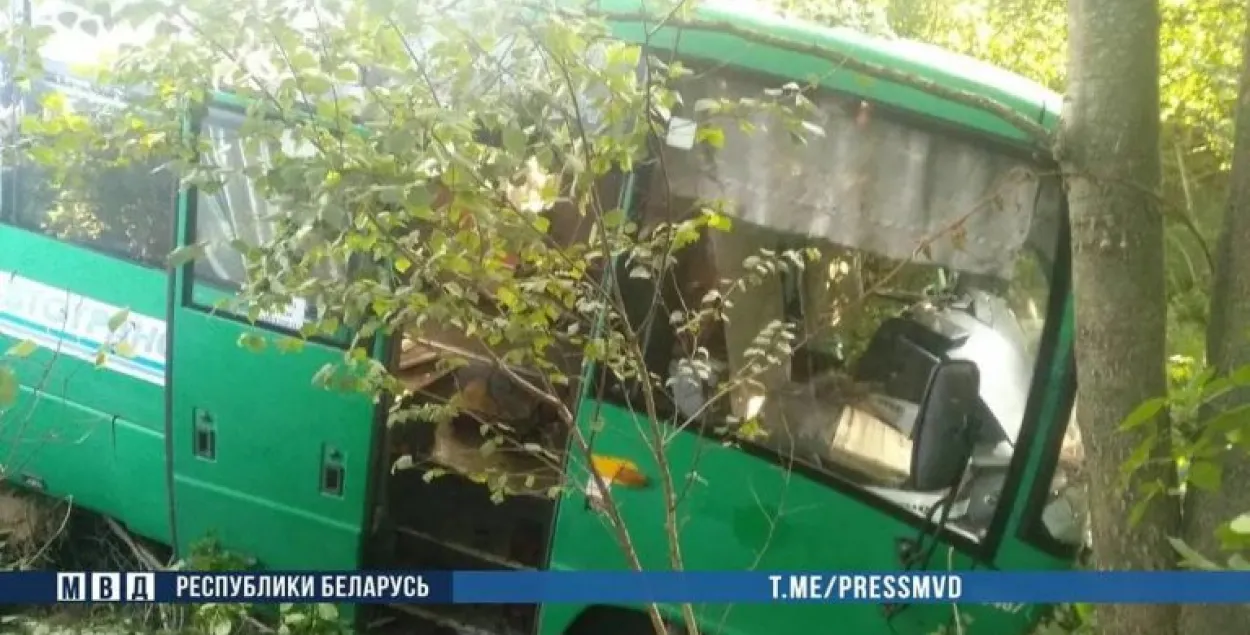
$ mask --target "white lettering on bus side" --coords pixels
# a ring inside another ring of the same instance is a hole
[[[131,311],[116,331],[110,329],[109,322],[125,309],[0,270],[0,332],[16,339],[29,339],[39,346],[73,357],[94,363],[100,350],[108,352],[104,366],[111,370],[163,386],[166,361],[166,326],[165,321]]]

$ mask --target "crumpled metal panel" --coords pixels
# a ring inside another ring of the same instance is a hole
[[[816,100],[817,116],[807,118],[823,127],[824,137],[806,134],[806,143],[796,140],[788,128],[765,113],[754,116],[754,131],[744,133],[733,119],[703,123],[720,127],[726,136],[723,149],[715,150],[702,143],[689,149],[668,146],[665,167],[674,192],[683,196],[733,201],[729,213],[741,219],[792,234],[807,236],[901,260],[927,261],[970,273],[996,275],[1010,280],[1013,263],[1033,229],[1052,235],[1059,200],[1054,187],[1043,197],[1035,169],[1026,162],[951,136],[873,114],[859,102],[823,95]],[[684,104],[691,105],[704,98],[763,98],[768,83],[719,70],[716,77],[684,82],[681,88]],[[1033,228],[1036,208],[1041,201],[1047,202],[1045,228]],[[1033,232],[1045,251],[1052,249],[1050,237]]]

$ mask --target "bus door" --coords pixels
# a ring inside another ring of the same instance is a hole
[[[344,569],[358,566],[366,515],[366,498],[374,406],[364,394],[327,390],[313,381],[323,367],[343,360],[342,342],[308,341],[289,347],[309,313],[299,301],[284,313],[263,315],[254,322],[229,304],[245,278],[243,255],[223,243],[236,238],[254,244],[270,237],[272,212],[240,169],[214,192],[194,190],[179,211],[180,246],[197,245],[198,257],[177,269],[170,327],[172,331],[170,400],[176,536],[181,553],[201,539],[214,537],[231,548],[260,556],[262,567]],[[242,113],[211,107],[199,133],[212,141],[209,159],[226,168],[240,168],[266,159],[248,155],[237,141]]]

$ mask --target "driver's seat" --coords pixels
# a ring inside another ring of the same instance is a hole
[[[974,443],[967,435],[973,432],[980,382],[977,366],[970,362],[944,359],[946,353],[957,346],[967,335],[956,332],[941,332],[909,317],[894,317],[885,321],[877,330],[865,351],[856,362],[853,373],[857,381],[876,385],[878,399],[870,398],[869,403],[892,412],[881,413],[881,419],[911,438],[911,470],[902,488],[921,492],[942,490],[957,485],[972,455]]]

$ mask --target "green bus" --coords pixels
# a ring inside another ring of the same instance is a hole
[[[1027,131],[951,92],[994,101],[1048,130],[1057,126],[1061,97],[1021,77],[933,47],[728,8],[699,8],[707,28],[643,25],[625,0],[604,0],[615,36],[662,52],[702,72],[681,87],[684,99],[748,95],[780,84],[813,82],[824,134],[791,155],[774,136],[727,131],[726,151],[712,157],[696,152],[677,112],[665,144],[670,194],[689,200],[718,195],[739,203],[734,231],[702,241],[678,268],[690,279],[731,273],[753,251],[819,244],[833,253],[801,278],[769,277],[737,308],[713,347],[723,368],[741,367],[754,332],[774,319],[807,324],[829,307],[812,304],[862,282],[845,263],[896,262],[914,288],[877,293],[896,309],[867,323],[862,347],[813,338],[774,379],[787,385],[779,407],[805,426],[782,441],[727,443],[706,425],[675,430],[664,457],[675,481],[699,483],[684,494],[681,547],[687,570],[1054,570],[1072,567],[1086,540],[1060,465],[1075,394],[1066,203],[1051,161],[1037,156]],[[239,254],[212,250],[193,263],[166,268],[169,252],[230,232],[266,239],[265,204],[242,175],[210,195],[148,165],[83,173],[97,225],[58,198],[38,166],[15,158],[0,167],[0,351],[22,340],[38,344],[36,352],[4,361],[19,385],[16,402],[1,413],[0,459],[11,482],[117,519],[137,535],[184,554],[206,536],[270,569],[500,569],[605,570],[629,566],[589,488],[570,487],[557,498],[515,496],[497,504],[483,487],[460,477],[423,478],[423,469],[394,470],[396,454],[437,454],[438,432],[401,439],[402,427],[388,428],[385,403],[316,387],[309,379],[344,355],[335,341],[309,342],[297,355],[245,350],[242,336],[295,333],[310,311],[302,306],[252,322],[217,306],[243,284],[244,268]],[[822,632],[928,635],[963,619],[960,633],[1025,633],[1044,615],[1046,606],[780,605],[696,606],[703,633],[726,635]],[[650,632],[643,606],[393,607],[437,632],[632,635]],[[595,437],[595,452],[653,478],[658,467],[635,423],[629,386],[587,367],[588,387],[575,402],[578,424]],[[18,117],[48,91],[59,91],[79,109],[108,108],[113,99],[49,62],[44,79],[27,84],[3,77],[4,145],[19,143]],[[664,501],[655,487],[628,487],[612,487],[645,568],[669,569]],[[222,96],[195,126],[226,165],[248,161],[230,141],[242,118],[238,103]],[[828,397],[817,368],[841,367],[880,389],[853,405]],[[421,367],[424,342],[376,339],[372,355],[399,375]],[[612,186],[644,226],[659,184],[641,171]],[[673,328],[655,319],[645,335],[648,364],[666,374],[675,361]],[[837,67],[839,55],[920,79],[908,86]],[[653,298],[655,284],[623,277],[617,281],[625,298]],[[669,412],[685,412],[701,387],[676,383]],[[938,302],[914,300],[934,276],[955,281]],[[730,414],[774,412],[751,395],[734,395]],[[567,473],[587,474],[586,458],[569,451]],[[927,238],[942,227],[958,232],[959,240]],[[450,333],[444,350],[472,348]],[[422,387],[442,380],[413,370]],[[96,357],[124,343],[126,354]]]

